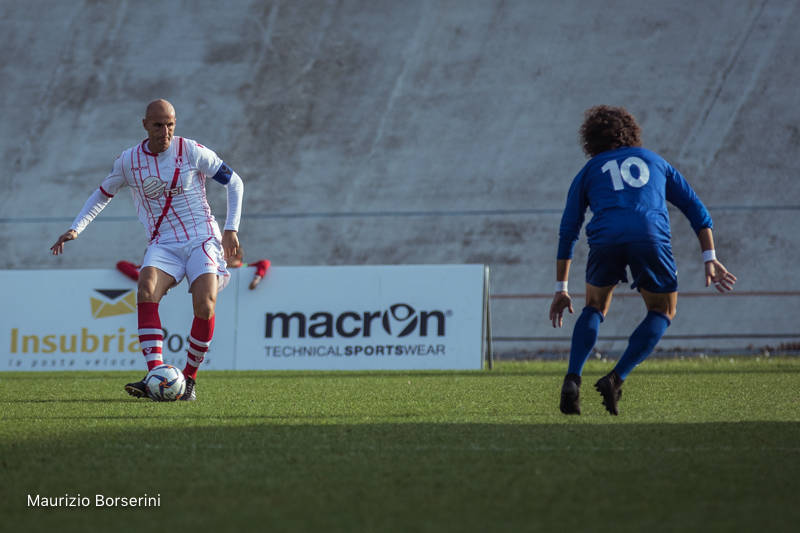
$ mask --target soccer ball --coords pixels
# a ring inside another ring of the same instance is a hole
[[[149,371],[144,380],[147,393],[150,398],[155,401],[174,401],[180,399],[186,391],[186,382],[183,373],[175,367],[167,364],[162,364]]]

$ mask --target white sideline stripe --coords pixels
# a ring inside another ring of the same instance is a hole
[[[641,448],[627,447],[617,447],[589,446],[583,447],[563,446],[526,446],[514,447],[473,445],[469,446],[355,446],[345,448],[337,448],[333,445],[318,445],[310,447],[316,450],[331,450],[348,451],[352,453],[359,453],[367,451],[400,451],[425,452],[430,451],[523,452],[531,451],[546,452],[553,452],[576,451],[581,452],[610,451],[614,452],[627,451],[641,451]],[[650,449],[650,451],[669,453],[704,452],[762,452],[767,451],[800,453],[800,447],[749,447],[741,448],[733,446],[692,446],[688,447],[672,447],[660,449]],[[139,449],[143,447],[151,449],[173,449],[179,446],[182,450],[187,447],[186,443],[177,443],[173,446],[145,442],[134,444],[115,444],[114,448],[124,448]],[[195,449],[210,449],[221,450],[250,448],[247,444],[230,446],[215,444],[193,442],[188,446]],[[261,443],[259,447],[271,449],[285,449],[282,445],[271,446]]]
[[[163,346],[163,341],[161,340],[150,340],[146,341],[140,341],[140,344],[141,348],[151,348],[155,347],[162,348]]]
[[[189,341],[198,346],[208,348],[210,345],[211,341],[200,341],[196,339],[192,336],[190,334],[189,339]]]
[[[139,335],[159,335],[163,336],[163,330],[161,329],[147,328],[141,328],[137,331]]]

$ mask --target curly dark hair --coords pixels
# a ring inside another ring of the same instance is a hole
[[[603,152],[626,146],[641,146],[641,129],[633,116],[623,107],[615,107],[603,105],[599,105],[587,109],[584,114],[584,121],[579,129],[580,142],[584,152],[591,158]]]

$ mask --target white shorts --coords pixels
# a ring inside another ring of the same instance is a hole
[[[220,291],[226,286],[230,279],[230,274],[227,269],[221,244],[214,236],[185,243],[150,244],[146,250],[142,264],[142,268],[150,266],[165,272],[175,278],[177,285],[186,276],[190,289],[193,282],[200,276],[208,273],[217,275],[218,287]]]

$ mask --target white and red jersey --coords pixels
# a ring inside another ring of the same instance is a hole
[[[223,162],[216,153],[193,140],[175,136],[166,151],[156,154],[147,150],[147,140],[123,152],[115,161],[111,173],[104,179],[95,195],[94,202],[91,197],[71,227],[79,233],[89,224],[122,187],[127,185],[131,190],[138,217],[145,228],[150,243],[169,243],[193,241],[198,238],[211,236],[221,239],[220,230],[207,201],[205,183],[207,178],[214,177],[223,166]],[[238,215],[232,228],[226,222],[226,229],[238,229]],[[229,195],[229,219],[231,214],[231,204]]]

